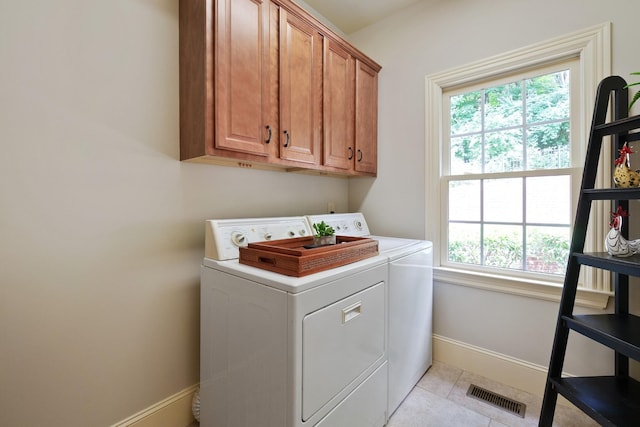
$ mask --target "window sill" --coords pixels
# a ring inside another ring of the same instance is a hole
[[[467,271],[443,267],[434,267],[434,281],[482,289],[550,301],[559,302],[562,294],[562,285],[550,282],[527,280],[516,278],[508,278],[501,276]],[[578,288],[575,305],[595,309],[606,309],[611,293],[580,288]]]

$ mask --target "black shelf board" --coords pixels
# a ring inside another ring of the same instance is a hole
[[[579,315],[561,316],[567,323],[568,327],[627,356],[640,361],[640,317],[629,314],[598,314],[596,315]]]
[[[602,136],[615,134],[627,132],[636,129],[640,128],[640,116],[633,116],[624,118],[595,126],[594,129],[595,133]]]
[[[610,255],[606,252],[594,252],[592,253],[574,253],[572,254],[580,264],[608,270],[632,276],[640,277],[640,255],[635,255],[627,257],[615,257]]]
[[[562,395],[588,415],[603,426],[614,427],[638,427],[640,419],[640,383],[632,378],[626,377],[605,376],[599,377],[550,378],[550,380],[558,393]]]
[[[584,195],[591,200],[631,200],[640,199],[640,188],[610,188],[606,189],[587,189],[583,190]]]

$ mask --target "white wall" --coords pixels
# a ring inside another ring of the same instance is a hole
[[[377,234],[421,238],[425,237],[425,136],[424,79],[427,75],[543,41],[608,21],[613,22],[612,71],[628,79],[629,73],[640,69],[637,59],[637,18],[640,13],[640,2],[633,0],[613,0],[606,2],[595,0],[444,0],[439,2],[423,1],[350,36],[350,40],[382,65],[379,87],[379,172],[377,180],[351,180],[350,185],[350,209],[364,211],[370,227]],[[436,282],[434,305],[434,333],[544,366],[548,363],[558,304],[554,303]],[[610,372],[611,368],[611,352],[592,342],[571,337],[566,369],[573,374]],[[387,221],[399,215],[402,221]]]
[[[32,0],[0,2],[0,345],[0,425],[38,427],[103,426],[112,424],[199,382],[199,269],[204,247],[204,220],[208,218],[291,215],[326,212],[327,202],[333,201],[339,211],[347,211],[348,181],[344,179],[238,169],[179,162],[178,87],[178,0]]]
[[[635,61],[636,21],[640,6],[635,0],[563,0],[446,0],[427,9],[420,4],[351,36],[355,45],[383,65],[380,81],[379,177],[350,180],[200,165],[178,162],[178,0],[57,0],[33,0],[20,2],[0,1],[0,290],[0,426],[88,426],[112,424],[199,381],[199,266],[203,251],[203,222],[206,218],[284,215],[325,212],[328,200],[334,202],[338,211],[363,210],[375,233],[411,237],[424,237],[424,75],[610,20],[614,23],[613,71],[624,76],[640,68]],[[556,304],[436,283],[436,333],[545,365],[556,312]],[[509,321],[508,330],[497,330],[501,319]],[[385,221],[399,215],[398,223]]]

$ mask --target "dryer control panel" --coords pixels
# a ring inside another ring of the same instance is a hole
[[[238,248],[246,246],[250,243],[291,238],[309,236],[313,233],[305,217],[275,217],[270,218],[224,219],[214,219],[206,221],[205,245],[205,257],[217,260],[227,260],[240,258]]]

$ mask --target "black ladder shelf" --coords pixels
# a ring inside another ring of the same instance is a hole
[[[539,423],[539,427],[552,427],[558,393],[603,426],[640,426],[640,383],[629,376],[629,358],[640,361],[640,318],[629,313],[629,276],[640,277],[640,255],[622,258],[611,257],[607,252],[584,253],[586,231],[592,202],[596,200],[610,200],[628,211],[628,200],[640,199],[640,188],[626,189],[619,188],[595,189],[595,178],[604,137],[610,136],[616,154],[625,142],[640,140],[640,116],[627,117],[628,105],[628,92],[625,80],[615,75],[602,80],[597,90],[594,110],[568,261]],[[570,329],[614,350],[614,376],[575,377],[561,377]],[[615,295],[615,314],[583,315],[574,315],[573,311],[581,265],[612,271]],[[613,101],[613,121],[606,122],[611,97]],[[623,221],[622,236],[628,236],[628,221]]]

